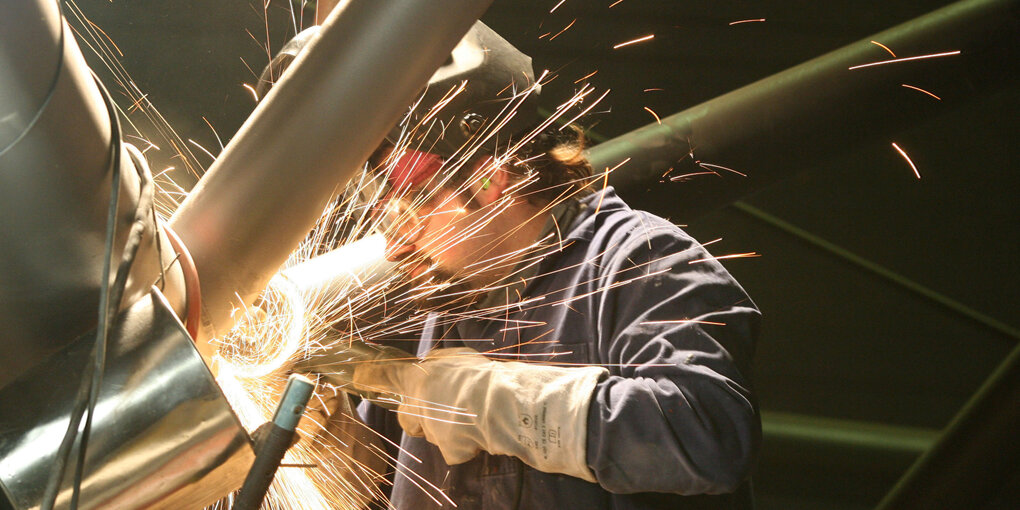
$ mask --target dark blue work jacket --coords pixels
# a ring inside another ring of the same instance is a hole
[[[737,282],[695,241],[667,220],[630,208],[609,189],[581,198],[581,207],[565,236],[562,250],[542,261],[537,275],[528,281],[519,304],[492,320],[459,321],[454,327],[437,328],[428,322],[418,350],[420,356],[432,348],[465,345],[483,351],[512,346],[499,352],[551,353],[550,362],[604,365],[612,375],[598,384],[589,410],[586,460],[599,483],[595,484],[564,475],[539,472],[512,457],[481,454],[465,464],[447,466],[437,448],[423,439],[399,434],[396,415],[370,405],[361,407],[368,423],[394,438],[401,446],[391,497],[392,506],[401,510],[453,507],[446,498],[455,501],[458,509],[660,509],[751,508],[747,478],[760,440],[760,422],[748,375],[760,314]]]

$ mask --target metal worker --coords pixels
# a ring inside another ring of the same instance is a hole
[[[667,220],[628,207],[611,188],[594,185],[578,131],[553,126],[544,130],[523,92],[536,93],[530,60],[482,24],[477,24],[431,82],[424,102],[438,99],[461,82],[465,86],[434,117],[443,129],[425,127],[431,107],[402,124],[374,160],[389,187],[379,208],[394,218],[388,232],[390,258],[403,261],[409,277],[456,283],[455,308],[428,315],[417,350],[420,359],[359,364],[352,379],[360,389],[404,396],[397,413],[363,402],[360,410],[367,423],[400,444],[389,504],[398,509],[453,507],[461,509],[624,509],[751,508],[749,476],[760,440],[760,421],[749,375],[760,314],[741,287],[701,245]],[[516,99],[521,101],[505,123],[496,121]],[[424,135],[407,134],[416,123]]]

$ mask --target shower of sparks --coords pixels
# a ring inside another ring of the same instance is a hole
[[[730,26],[747,23],[760,22],[764,22],[767,20],[764,18],[761,18],[757,19],[749,19],[734,21],[729,23]]]
[[[437,211],[445,209],[452,197],[468,192],[498,169],[513,164],[526,164],[514,155],[536,135],[565,121],[569,124],[589,112],[605,98],[608,91],[596,96],[594,88],[586,85],[527,136],[476,168],[473,164],[483,143],[497,136],[500,127],[512,116],[535,89],[518,91],[498,119],[457,151],[419,192],[406,191],[402,199],[408,206],[393,210],[393,222],[385,226],[380,218],[367,213],[380,196],[374,172],[391,172],[404,148],[414,148],[414,133],[433,129],[443,116],[442,107],[464,88],[453,89],[437,106],[417,105],[427,115],[418,125],[410,125],[380,169],[367,169],[353,180],[343,198],[332,203],[309,238],[298,248],[267,290],[260,296],[260,304],[238,312],[244,316],[230,333],[219,341],[221,378],[233,378],[222,385],[249,430],[271,417],[274,395],[271,390],[281,385],[289,362],[295,359],[315,359],[344,349],[352,339],[374,341],[414,337],[422,331],[424,315],[444,301],[463,305],[478,299],[478,295],[505,288],[514,281],[514,272],[533,265],[558,248],[555,234],[521,251],[482,259],[440,279],[432,263],[416,253],[403,262],[405,268],[424,264],[424,273],[410,286],[400,284],[407,278],[397,271],[367,280],[353,275],[338,289],[308,293],[294,291],[288,283],[291,270],[323,251],[323,246],[341,246],[408,221],[439,216],[438,212],[416,212],[426,205]],[[268,498],[274,508],[336,508],[337,501],[356,502],[368,494],[380,497],[374,483],[353,483],[343,476],[348,469],[323,470],[322,466],[350,465],[359,473],[358,461],[327,445],[334,444],[329,428],[319,424],[288,454],[287,463],[321,466],[316,468],[281,470]],[[418,247],[421,252],[440,252],[480,233],[490,234],[488,224],[524,194],[513,192],[533,181],[533,177],[514,186],[493,204],[474,211],[454,210],[454,214],[464,217],[464,225]],[[510,305],[465,312],[440,312],[437,328],[474,317],[495,320],[510,312]],[[494,267],[512,272],[505,280],[482,288],[461,291],[461,284]],[[412,414],[470,426],[470,422],[435,417],[450,412],[439,403],[417,403],[408,407]],[[567,352],[534,354],[503,352],[494,356],[533,362],[552,362]],[[543,296],[514,303],[520,309],[536,306],[569,305],[569,301],[546,302]],[[415,483],[431,498],[444,499],[442,492],[420,476]],[[540,323],[507,322],[507,332],[546,326]],[[468,173],[467,178],[448,195],[438,191],[454,184],[453,176]],[[380,453],[386,464],[414,477],[413,471]],[[496,244],[519,233],[516,228],[498,234],[491,242]],[[619,286],[660,273],[654,271],[614,284]],[[374,310],[385,310],[377,321],[362,320]],[[327,393],[344,389],[319,383]],[[537,214],[547,214],[556,201]]]
[[[653,39],[655,34],[650,34],[645,36],[632,40],[617,44],[613,46],[613,50],[617,49],[635,44]]]
[[[871,43],[878,46],[888,52],[892,57],[897,58],[897,55],[889,48],[883,44],[879,42],[872,40],[869,42]]]
[[[660,118],[658,114],[657,114],[650,108],[646,106],[647,107],[642,107],[653,116],[657,124],[661,125],[662,123]]]
[[[689,261],[689,264],[701,263],[710,261],[714,261],[728,259],[760,257],[761,255],[755,252],[749,252],[747,253],[742,253],[720,256],[708,257]]]
[[[120,90],[132,103],[132,107],[123,110],[125,126],[125,136],[135,136],[145,131],[155,131],[154,136],[160,140],[164,140],[177,151],[174,156],[182,160],[184,169],[190,174],[196,176],[201,174],[203,170],[197,160],[163,116],[151,105],[120,62],[123,53],[110,36],[95,23],[88,18],[74,0],[63,1],[64,15],[69,27],[76,33],[78,44],[95,54],[99,59],[99,65],[94,67],[97,72],[106,73],[103,77],[104,81],[112,81],[108,86],[116,85]],[[144,151],[160,151],[159,146],[148,141],[152,136],[140,136],[144,143],[148,145]],[[165,196],[157,199],[157,207],[164,208],[169,206],[161,202],[166,200]],[[126,115],[134,112],[141,112],[142,118]],[[138,124],[143,121],[148,123],[143,130]]]
[[[552,13],[556,11],[566,0],[561,0],[548,12],[551,13]]]
[[[896,143],[892,143],[892,147],[904,158],[909,165],[913,171],[917,179],[921,179],[920,173],[915,165],[911,159],[903,149],[899,147]]]
[[[914,86],[906,84],[901,84],[903,87],[915,90],[923,93],[937,100],[941,101],[940,97],[924,89]]]
[[[554,35],[549,38],[549,42],[555,39],[559,36],[564,33],[569,29],[576,23],[577,19],[576,18],[573,20],[566,26],[561,30]]]
[[[355,272],[310,291],[297,282],[294,269],[324,253],[387,233],[393,239],[400,224],[434,217],[423,210],[444,208],[455,197],[470,193],[499,169],[528,163],[516,154],[541,132],[562,124],[561,130],[593,111],[608,95],[587,84],[522,139],[476,168],[483,144],[498,137],[500,129],[515,116],[527,97],[538,89],[515,91],[501,115],[459,149],[419,191],[399,190],[396,199],[404,206],[392,212],[386,224],[372,209],[382,196],[381,178],[394,170],[398,156],[407,149],[423,150],[415,136],[445,126],[443,109],[464,87],[453,89],[438,105],[414,105],[426,117],[415,126],[408,122],[395,150],[376,168],[367,168],[351,180],[347,190],[324,209],[317,226],[294,252],[255,304],[238,311],[234,329],[217,340],[217,380],[245,428],[251,431],[271,419],[289,370],[296,361],[316,362],[345,351],[353,341],[377,342],[419,337],[427,314],[434,313],[436,328],[467,320],[502,321],[502,332],[530,336],[517,345],[494,348],[486,355],[534,363],[574,366],[580,364],[555,361],[570,352],[530,353],[519,350],[524,346],[547,343],[548,324],[513,319],[510,314],[549,306],[569,306],[578,299],[660,275],[669,270],[642,263],[613,284],[569,298],[553,299],[551,294],[525,297],[510,304],[468,309],[484,294],[511,289],[534,266],[563,247],[562,233],[558,230],[533,245],[513,253],[489,253],[502,241],[520,234],[520,227],[493,234],[489,228],[494,219],[527,194],[536,177],[527,177],[490,205],[470,211],[454,211],[463,224],[425,242],[395,270],[366,275]],[[345,384],[327,374],[320,378],[307,418],[300,426],[302,439],[289,450],[267,496],[267,509],[306,509],[360,508],[371,497],[384,502],[380,481],[384,472],[397,470],[439,506],[456,506],[445,492],[380,448],[381,443],[397,446],[371,429],[348,430],[336,424],[346,419],[360,426],[349,409],[329,407],[345,394]],[[199,175],[201,166],[189,146],[215,159],[214,153],[193,140],[181,140],[121,69],[108,63],[140,112],[158,126],[162,137],[192,174]],[[490,244],[479,249],[483,259],[446,275],[422,253],[439,253],[485,233]],[[170,167],[156,175],[161,216],[168,217],[187,195],[186,186],[173,181]],[[431,420],[435,411],[466,418],[475,416],[471,410],[452,409],[439,402],[402,402]],[[502,280],[464,289],[488,269],[510,273]],[[628,162],[629,158],[584,182],[592,188],[607,187],[609,174]],[[723,325],[719,323],[680,318],[662,323]],[[565,193],[536,214],[546,216],[554,205],[573,197]],[[612,46],[616,49],[654,39],[652,34]],[[420,266],[421,274],[409,279],[405,270]],[[351,368],[323,365],[340,375]],[[464,340],[480,347],[494,339]],[[554,39],[575,25],[576,19],[549,39]],[[212,507],[221,510],[229,509],[229,500]],[[268,51],[268,30],[263,41],[255,40]],[[223,141],[207,121],[222,151]],[[146,138],[139,137],[152,150],[160,149]],[[595,75],[597,70],[574,82],[581,83]],[[259,101],[252,85],[242,84]],[[449,422],[471,426],[470,419]],[[351,455],[352,448],[361,448],[363,455]],[[742,175],[735,170],[699,163]],[[712,259],[758,255],[737,254]],[[103,60],[117,62],[110,52]],[[557,10],[566,0],[559,1],[550,12]],[[658,114],[645,107],[660,123]],[[545,73],[536,82],[548,81]]]
[[[875,62],[850,67],[847,69],[852,70],[894,63],[943,57],[957,55],[962,52],[958,50],[954,51],[940,53],[908,57]]]

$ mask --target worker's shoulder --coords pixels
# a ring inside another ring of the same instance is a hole
[[[666,219],[645,211],[633,209],[617,196],[611,187],[582,199],[582,206],[585,210],[578,227],[588,245],[588,252],[596,251],[608,256],[628,255],[635,252],[658,254],[687,250],[697,245],[696,241],[675,224]]]

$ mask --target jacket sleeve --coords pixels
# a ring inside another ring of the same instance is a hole
[[[605,290],[598,294],[596,331],[599,361],[609,367],[612,376],[598,384],[589,409],[586,459],[601,486],[614,493],[661,492],[684,494],[711,494],[733,492],[749,474],[761,437],[760,419],[747,374],[761,315],[739,285],[719,264],[699,244],[671,224],[632,234],[603,258],[598,284]]]

